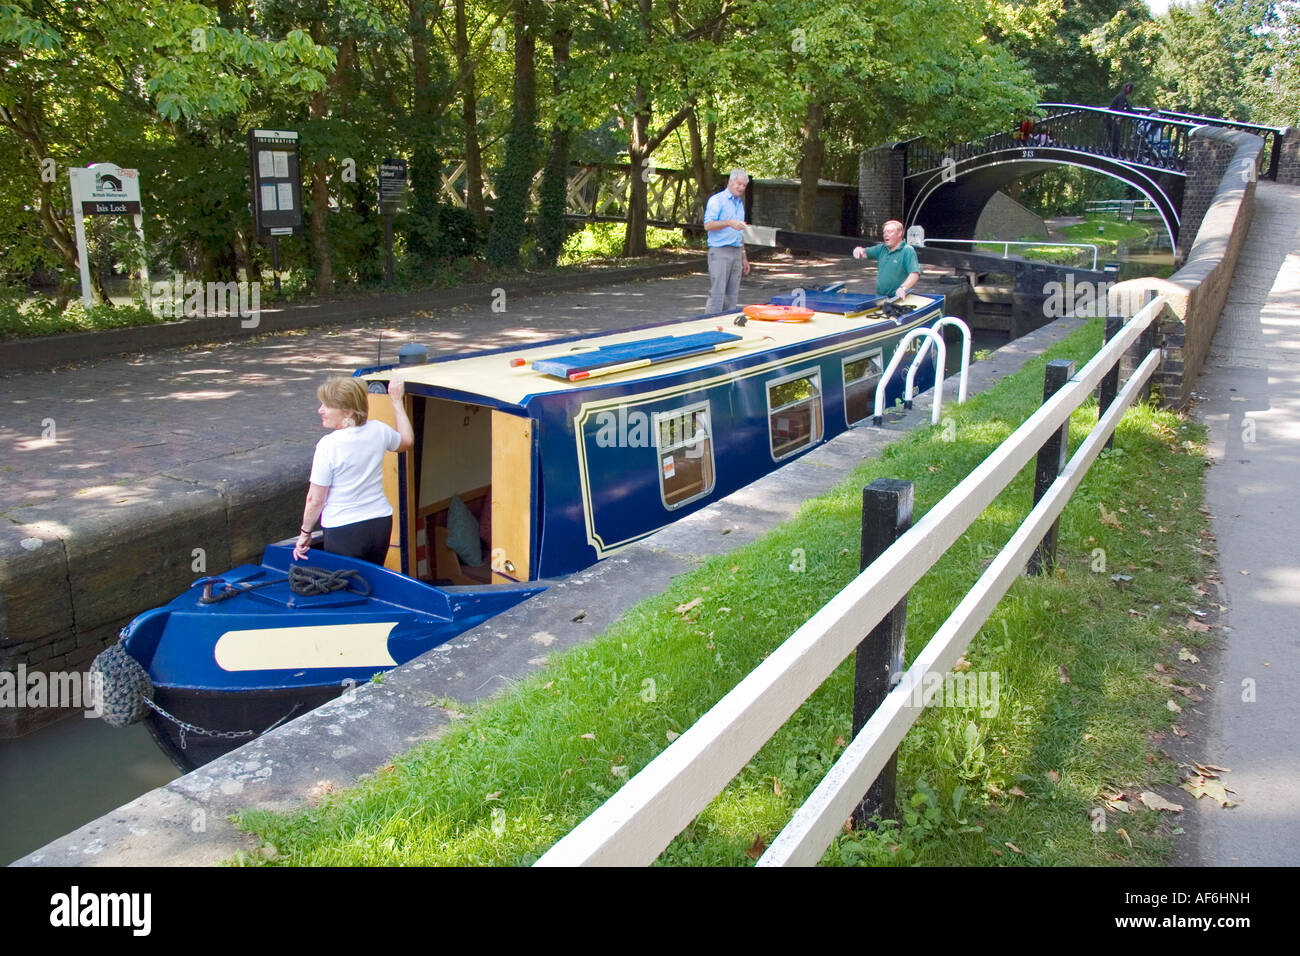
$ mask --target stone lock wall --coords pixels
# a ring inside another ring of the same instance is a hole
[[[53,674],[86,671],[96,655],[116,641],[119,630],[144,608],[163,605],[185,590],[194,580],[259,558],[266,543],[292,536],[300,520],[311,457],[311,444],[286,444],[204,464],[203,476],[183,469],[115,489],[111,498],[60,503],[57,515],[51,505],[30,508],[20,534],[0,538],[0,672]],[[0,706],[0,737],[20,736],[86,707],[56,708],[47,701],[41,706]]]

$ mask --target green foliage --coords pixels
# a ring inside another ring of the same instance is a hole
[[[441,179],[465,157],[467,136],[479,143],[486,177],[495,185],[492,261],[528,265],[614,252],[572,237],[562,218],[564,161],[623,161],[635,147],[658,168],[691,170],[715,190],[719,172],[742,165],[758,176],[793,177],[814,169],[826,178],[853,182],[861,149],[914,136],[945,142],[1004,128],[1028,109],[1040,87],[1046,99],[1106,104],[1123,78],[1138,82],[1136,101],[1278,123],[1300,123],[1296,4],[1219,0],[1178,7],[1154,21],[1139,0],[985,0],[983,5],[945,0],[760,0],[585,4],[528,0],[517,8],[474,0],[385,4],[370,0],[264,0],[246,5],[195,0],[110,0],[81,4],[7,0],[0,8],[0,154],[0,249],[5,281],[73,286],[77,277],[68,204],[67,168],[105,160],[140,169],[149,270],[210,280],[256,279],[271,257],[250,223],[247,131],[258,126],[300,130],[306,212],[316,234],[281,241],[281,268],[311,287],[328,266],[338,281],[365,286],[384,271],[383,224],[375,211],[375,169],[384,156],[405,156],[411,172],[411,213],[396,222],[397,271],[411,279],[456,271],[462,255],[483,255],[484,242],[445,204]],[[1052,214],[1080,210],[1084,201],[1113,193],[1066,170],[1026,185],[1027,201]],[[457,107],[472,75],[478,107],[474,129],[466,130]],[[466,14],[468,50],[455,49],[450,21],[457,3]],[[551,135],[548,172],[539,191],[532,178],[543,161],[542,129]],[[320,175],[334,211],[316,208],[311,193]],[[115,237],[91,253],[129,262]],[[686,110],[700,132],[700,150],[692,151]]]
[[[1294,67],[1300,52],[1300,7],[1293,3],[1273,3],[1250,0],[1234,2],[1201,0],[1187,6],[1172,6],[1161,22],[1161,43],[1158,74],[1163,105],[1188,112],[1284,126],[1300,121],[1300,76]]]
[[[617,223],[593,223],[577,229],[566,238],[559,260],[560,265],[571,265],[598,259],[616,259],[621,257],[623,246],[623,226]],[[681,231],[649,227],[647,231],[647,243],[650,248],[674,247],[682,244]]]
[[[25,290],[12,286],[0,287],[0,339],[7,339],[57,334],[62,332],[87,331],[154,324],[165,321],[141,303],[128,305],[96,304],[86,308],[79,299],[70,303],[61,312],[54,300],[45,296],[28,296]]]

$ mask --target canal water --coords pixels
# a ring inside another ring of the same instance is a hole
[[[9,863],[153,789],[176,779],[180,774],[158,748],[142,723],[118,730],[100,720],[73,716],[17,739],[0,739],[0,847],[0,865]]]

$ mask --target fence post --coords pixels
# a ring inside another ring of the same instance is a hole
[[[1099,386],[1099,393],[1098,398],[1099,410],[1098,415],[1099,419],[1107,410],[1117,396],[1120,368],[1118,359],[1103,378]],[[1123,316],[1107,316],[1105,320],[1105,327],[1103,337],[1103,346],[1111,340],[1121,330],[1125,320]],[[1114,435],[1112,432],[1104,447],[1109,450],[1113,446]]]
[[[904,672],[907,598],[906,594],[858,646],[855,657],[854,695],[852,733],[855,737]],[[913,486],[911,482],[882,478],[863,489],[860,568],[864,570],[910,527],[913,508]],[[886,819],[897,819],[895,795],[896,753],[891,758],[853,813],[854,825],[866,827],[874,814]]]
[[[1140,335],[1138,341],[1138,356],[1135,363],[1135,367],[1142,362],[1155,346],[1155,323],[1151,323]],[[1140,401],[1147,404],[1151,398],[1153,376],[1149,376],[1142,388]]]
[[[1068,459],[1069,443],[1069,417],[1056,432],[1044,443],[1037,454],[1033,502],[1037,504],[1062,471]],[[1039,574],[1050,569],[1055,563],[1059,519],[1053,522],[1028,562],[1027,574]],[[1074,360],[1055,359],[1046,365],[1043,402],[1045,402],[1064,386],[1075,372]]]

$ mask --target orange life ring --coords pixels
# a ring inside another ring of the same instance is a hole
[[[746,305],[742,311],[749,318],[762,321],[797,322],[806,322],[813,317],[815,311],[802,307],[771,304]]]

